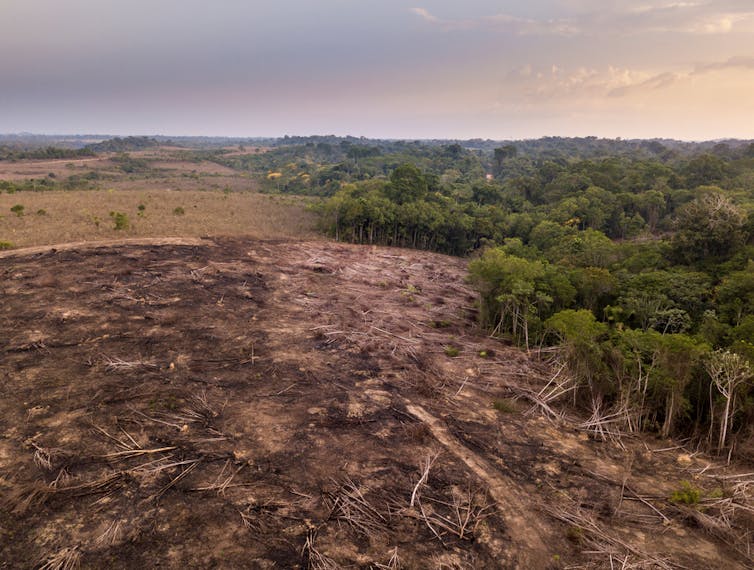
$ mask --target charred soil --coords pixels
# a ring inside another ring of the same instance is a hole
[[[209,239],[153,243],[108,244],[4,253],[0,259],[0,497],[0,567],[17,568],[559,568],[572,567],[745,568],[751,565],[746,544],[735,540],[750,529],[747,479],[699,455],[686,455],[671,442],[651,440],[598,441],[572,421],[547,419],[530,406],[525,395],[538,393],[552,375],[546,364],[489,338],[475,326],[474,296],[464,283],[465,261],[421,252],[326,243]],[[701,493],[692,504],[669,500],[685,480]]]

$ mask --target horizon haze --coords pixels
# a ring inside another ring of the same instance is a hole
[[[582,136],[700,140],[754,137],[754,43],[754,6],[744,0],[700,1],[647,0],[641,4],[617,0],[543,0],[525,5],[510,1],[474,0],[460,4],[444,0],[363,2],[286,0],[281,2],[226,0],[210,4],[193,0],[134,1],[124,4],[79,0],[62,3],[45,0],[7,0],[0,9],[0,48],[6,55],[0,62],[0,132],[135,135],[259,137],[320,134],[349,135],[388,139],[528,139],[546,136]]]

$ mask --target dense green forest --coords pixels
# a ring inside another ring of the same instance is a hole
[[[598,139],[546,139],[538,143],[506,144],[487,151],[458,144],[315,142],[280,147],[265,153],[236,156],[214,155],[213,160],[257,174],[268,191],[323,196],[320,212],[324,230],[337,239],[354,242],[413,247],[472,257],[469,280],[479,292],[482,325],[501,338],[554,358],[563,372],[551,385],[550,395],[567,395],[592,413],[592,420],[604,435],[645,431],[686,438],[723,453],[750,440],[754,408],[754,143],[667,145],[659,141],[604,142]]]

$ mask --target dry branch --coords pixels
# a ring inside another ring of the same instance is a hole
[[[573,534],[580,539],[584,554],[606,558],[611,567],[615,561],[621,561],[621,568],[656,568],[660,570],[671,570],[684,569],[685,567],[668,559],[647,553],[624,541],[610,534],[597,523],[595,519],[572,501],[571,509],[551,505],[545,506],[545,510],[554,518],[569,525],[570,529],[575,529]]]
[[[112,492],[117,485],[121,483],[126,476],[127,472],[117,472],[96,480],[75,485],[67,486],[59,486],[59,480],[64,472],[60,473],[57,480],[48,485],[38,482],[17,488],[5,498],[4,503],[12,512],[23,514],[33,507],[45,504],[51,497],[66,495],[77,497],[95,494]]]
[[[111,546],[117,543],[121,533],[122,521],[118,520],[119,521],[113,521],[101,535],[95,539],[94,544],[104,546]]]
[[[426,498],[428,509],[419,499],[418,503],[422,518],[427,526],[440,541],[444,542],[443,537],[449,534],[453,537],[462,540],[471,540],[481,522],[492,514],[493,504],[482,498],[469,487],[464,493],[453,491],[452,496],[452,502],[447,502],[435,499]],[[440,513],[444,509],[448,514]]]
[[[428,455],[424,461],[420,462],[421,476],[414,488],[411,497],[409,504],[409,508],[413,508],[420,492],[422,487],[427,483],[431,467],[434,463],[439,455],[437,453],[433,455]]]
[[[220,495],[224,495],[226,490],[230,487],[232,482],[235,477],[247,464],[243,464],[235,470],[230,469],[231,465],[231,460],[226,460],[225,464],[213,483],[207,486],[192,489],[192,491],[216,491]],[[230,471],[226,476],[226,470]]]
[[[398,547],[395,547],[392,551],[389,559],[387,564],[375,563],[374,567],[379,570],[400,570],[402,567],[398,554]]]
[[[152,449],[135,449],[124,451],[111,453],[99,456],[103,458],[116,458],[120,457],[127,458],[135,457],[148,454],[161,453],[178,449],[174,446],[165,447]]]
[[[626,449],[621,440],[628,435],[619,429],[618,425],[625,425],[626,421],[625,411],[621,410],[614,412],[605,412],[599,400],[592,400],[592,415],[585,421],[575,426],[578,430],[587,432],[595,438],[604,441],[611,441],[624,449]]]
[[[385,530],[387,525],[387,518],[383,515],[368,502],[358,487],[350,478],[346,478],[345,482],[341,484],[336,492],[324,494],[330,510],[329,519],[333,519],[345,521],[357,532],[368,537]]]
[[[30,444],[35,450],[33,457],[34,463],[38,465],[41,468],[47,471],[52,471],[54,467],[54,460],[62,455],[62,450],[53,448],[45,448],[40,446],[33,442]]]
[[[188,464],[190,465],[156,493],[150,497],[150,500],[157,500],[166,492],[191,473],[203,459],[195,459],[182,462],[180,464]]]
[[[134,371],[148,369],[158,369],[157,365],[150,361],[138,360],[132,361],[128,361],[115,357],[110,357],[103,354],[102,356],[105,363],[105,369],[109,372],[115,372]]]
[[[44,564],[40,566],[39,570],[74,570],[79,567],[80,564],[81,552],[78,546],[65,548],[48,558]]]
[[[750,563],[754,563],[754,545],[752,541],[751,521],[754,517],[754,473],[712,477],[712,475],[707,477],[721,482],[724,490],[723,497],[705,497],[700,502],[700,508],[691,508],[676,504],[673,505],[685,516],[732,548],[747,559]]]
[[[317,532],[316,529],[310,529],[307,535],[307,539],[302,549],[302,556],[306,561],[308,570],[339,570],[340,566],[330,558],[318,551],[315,545],[316,536]]]

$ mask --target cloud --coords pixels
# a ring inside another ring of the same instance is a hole
[[[525,101],[530,104],[563,101],[591,101],[605,98],[616,99],[665,90],[694,78],[711,73],[732,70],[754,70],[754,57],[746,56],[737,56],[721,61],[695,64],[687,69],[657,72],[616,66],[598,67],[583,66],[569,69],[555,65],[536,68],[529,64],[520,66],[509,72],[505,79],[505,98]]]
[[[427,10],[423,8],[415,7],[409,10],[429,23],[438,24],[443,22],[438,18],[433,15]]]
[[[671,86],[679,81],[688,77],[688,74],[671,72],[664,72],[652,76],[639,82],[631,83],[610,89],[607,94],[608,97],[620,98],[642,91],[663,89]]]
[[[641,4],[629,5],[617,0],[561,0],[552,10],[554,17],[545,19],[525,18],[506,13],[499,13],[476,18],[442,19],[423,7],[411,8],[411,12],[426,22],[445,31],[462,30],[488,29],[521,35],[549,35],[564,36],[587,35],[619,35],[630,36],[649,33],[653,34],[672,33],[695,35],[723,35],[738,31],[754,31],[754,12],[751,3],[733,0],[677,1],[649,0]]]
[[[711,72],[732,69],[737,69],[754,70],[754,56],[736,56],[724,61],[701,64],[698,63],[691,75],[700,75]]]
[[[665,72],[654,75],[640,82],[611,89],[607,95],[611,97],[622,97],[645,90],[655,90],[664,89],[685,80],[715,72],[724,71],[733,69],[754,70],[754,57],[746,56],[735,56],[723,61],[696,64],[690,71],[672,72]]]
[[[613,66],[602,68],[583,66],[571,70],[555,65],[545,68],[535,68],[530,65],[524,65],[509,73],[505,82],[505,98],[525,101],[528,105],[571,103],[575,101],[592,101],[603,97],[608,93],[643,83],[651,78],[650,73]]]
[[[598,8],[586,15],[595,22],[602,22],[608,30],[619,31],[624,34],[631,35],[646,33],[676,33],[692,35],[723,35],[739,30],[744,31],[751,28],[754,23],[754,12],[750,3],[720,0],[660,2],[656,0],[623,8],[617,7],[611,12],[602,11],[602,16]]]
[[[443,19],[436,16],[424,8],[416,7],[409,10],[427,23],[437,26],[445,31],[462,30],[489,29],[521,35],[559,35],[568,36],[577,34],[581,31],[568,19],[554,19],[540,20],[518,17],[504,12],[478,18],[458,19]]]

